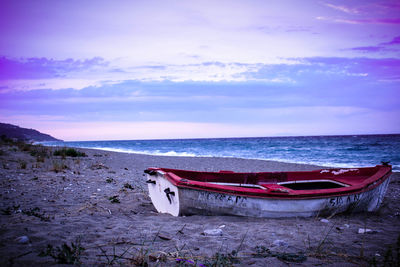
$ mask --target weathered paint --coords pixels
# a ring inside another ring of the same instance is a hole
[[[327,215],[346,212],[374,211],[378,209],[382,202],[390,180],[390,177],[378,186],[368,191],[336,197],[326,197],[307,199],[283,199],[263,198],[240,196],[224,193],[186,188],[178,188],[166,179],[163,172],[158,171],[156,175],[147,175],[148,179],[156,181],[156,184],[149,184],[149,193],[153,203],[158,212],[163,213],[168,213],[174,216],[195,214],[216,215],[232,215],[258,217],[278,218],[287,217],[307,217],[321,215]],[[171,196],[171,203],[168,199],[164,190],[168,188],[175,193],[175,196]]]
[[[148,183],[149,195],[155,208],[156,208],[158,212],[163,213],[168,213],[174,216],[179,216],[180,208],[179,195],[180,197],[178,188],[166,179],[164,177],[164,172],[157,172],[157,174],[151,176],[147,174],[148,181],[155,181],[155,183]],[[170,195],[170,198],[168,199],[167,195],[164,191],[168,188],[176,195]]]

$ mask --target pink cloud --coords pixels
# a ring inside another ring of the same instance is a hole
[[[365,52],[378,52],[384,49],[383,47],[377,46],[367,46],[363,47],[355,47],[350,49],[353,50]]]
[[[83,60],[75,60],[70,58],[63,60],[57,60],[45,58],[36,58],[14,59],[4,57],[0,57],[0,80],[17,79],[25,78],[30,79],[50,78],[59,77],[64,77],[67,73],[85,70],[97,66],[105,66],[109,64],[99,57]]]
[[[325,6],[329,7],[336,10],[344,12],[350,14],[358,14],[361,12],[358,9],[354,8],[350,8],[345,6],[335,5],[327,3],[325,3]]]
[[[385,18],[380,18],[376,19],[362,19],[338,20],[336,21],[341,22],[353,24],[400,24],[400,18],[387,19]]]
[[[381,45],[395,45],[400,44],[400,36],[398,36],[394,38],[393,37],[392,41],[385,43],[381,43]]]

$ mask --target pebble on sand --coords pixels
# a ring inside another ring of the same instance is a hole
[[[17,242],[21,244],[24,244],[29,243],[30,240],[29,240],[28,236],[22,236],[18,237],[14,240]]]

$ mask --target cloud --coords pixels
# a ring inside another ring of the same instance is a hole
[[[375,46],[370,46],[354,47],[349,49],[349,50],[358,51],[366,53],[372,53],[386,51],[398,51],[393,46],[400,44],[400,36],[394,38],[389,42],[378,43],[380,44]]]
[[[387,99],[387,95],[394,96],[398,90],[396,86],[400,77],[400,59],[336,58],[305,58],[296,60],[299,64],[282,64],[258,65],[255,69],[244,68],[244,72],[239,75],[246,78],[244,82],[232,81],[151,81],[129,80],[90,86],[77,90],[70,89],[54,90],[10,91],[1,93],[1,105],[15,111],[24,106],[25,112],[31,112],[51,110],[53,114],[62,114],[66,112],[77,117],[98,113],[101,117],[111,113],[117,117],[130,118],[138,120],[180,118],[182,121],[194,116],[198,120],[215,120],[220,109],[283,107],[295,105],[300,106],[312,106],[319,105],[338,106],[345,105],[352,106],[390,108],[396,103],[395,97]],[[393,81],[392,85],[379,86],[380,81]],[[220,117],[228,120],[230,116],[220,115]]]
[[[14,59],[9,58],[2,56],[4,57],[0,57],[0,80],[25,79],[59,78],[67,76],[70,73],[74,73],[79,72],[97,67],[104,67],[108,65],[108,62],[104,61],[104,59],[97,57],[91,59],[81,60],[68,59],[62,60],[58,60],[43,58],[36,58]]]
[[[400,36],[398,36],[394,38],[393,37],[392,41],[384,43],[381,43],[381,45],[399,45],[400,43]]]
[[[344,6],[336,5],[328,3],[324,3],[324,5],[333,9],[350,14],[359,14],[360,12],[359,10],[355,8],[351,8]]]
[[[354,24],[361,24],[359,25],[368,24],[378,24],[396,25],[400,24],[400,18],[389,18],[359,19],[350,19],[336,18],[321,16],[317,16],[316,19],[319,20],[329,21],[337,23]]]
[[[376,19],[362,19],[346,20],[350,23],[361,24],[392,24],[396,25],[400,24],[400,18],[378,18]]]
[[[344,58],[313,57],[290,59],[288,64],[259,64],[250,67],[242,63],[220,63],[206,62],[205,66],[194,66],[200,68],[209,67],[218,69],[219,65],[240,67],[245,71],[239,75],[246,78],[244,82],[234,81],[150,81],[128,80],[84,87],[80,90],[70,89],[53,90],[49,89],[24,91],[0,91],[0,118],[4,121],[27,122],[19,124],[43,130],[63,139],[75,139],[81,126],[82,134],[79,139],[118,139],[188,137],[247,136],[285,134],[327,134],[335,128],[354,133],[361,131],[366,133],[375,127],[389,131],[390,125],[396,125],[400,117],[400,96],[398,91],[400,78],[400,59]],[[176,131],[165,130],[172,125],[179,127],[190,127],[199,131],[184,131],[181,135]],[[116,129],[101,135],[100,127]],[[279,79],[287,82],[269,82],[273,79]],[[123,131],[123,127],[130,127],[128,132]]]
[[[383,50],[384,48],[385,47],[377,46],[367,46],[363,47],[355,47],[350,49],[352,50],[366,52],[379,52]]]
[[[119,83],[125,80],[152,81],[173,81],[177,82],[190,81],[210,81],[214,82],[223,81],[245,81],[247,77],[242,74],[244,73],[257,70],[262,64],[252,64],[233,62],[208,61],[189,64],[169,64],[131,65],[127,64],[115,67],[120,62],[107,62],[101,58],[97,57],[92,59],[82,60],[75,60],[71,59],[63,60],[55,60],[43,58],[32,58],[16,60],[2,57],[0,61],[0,67],[5,70],[0,73],[0,87],[5,88],[2,90],[20,90],[24,91],[40,89],[64,89],[68,88],[81,89],[90,86],[100,86],[105,83]],[[274,77],[269,80],[271,82],[282,82],[282,79],[278,79]],[[281,62],[289,62],[282,58]]]

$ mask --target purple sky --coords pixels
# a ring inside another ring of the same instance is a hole
[[[287,1],[101,1],[3,0],[0,4],[0,121],[40,130],[65,140],[89,140],[259,136],[400,133],[400,1],[347,1]]]

